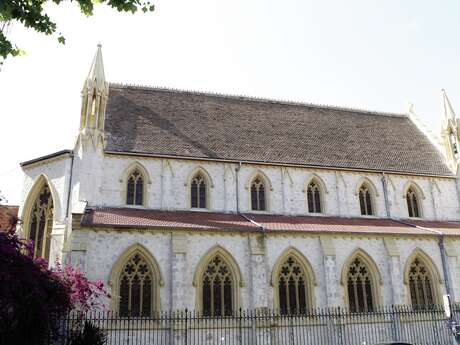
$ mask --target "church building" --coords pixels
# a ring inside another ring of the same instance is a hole
[[[34,255],[48,259],[51,265],[57,261],[80,266],[90,279],[102,279],[111,291],[110,309],[123,315],[149,315],[158,310],[195,310],[206,315],[224,316],[240,309],[276,309],[283,313],[299,312],[316,307],[345,307],[352,311],[374,311],[378,306],[440,304],[444,293],[450,293],[455,302],[460,302],[460,180],[458,174],[460,123],[444,91],[441,142],[422,129],[413,112],[396,114],[329,106],[190,91],[109,83],[105,76],[100,45],[83,86],[79,132],[74,147],[21,163],[25,177],[19,229],[23,237],[34,241]]]

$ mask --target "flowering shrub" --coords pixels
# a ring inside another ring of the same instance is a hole
[[[20,238],[12,229],[8,231],[0,231],[0,344],[29,344],[40,345],[50,341],[48,337],[56,335],[59,326],[56,321],[59,315],[63,315],[73,309],[82,312],[102,306],[98,299],[102,296],[108,296],[101,282],[93,282],[88,280],[80,270],[69,266],[63,268],[59,265],[53,270],[48,268],[48,262],[40,258],[33,258],[33,244]]]
[[[75,268],[69,265],[62,268],[60,264],[57,262],[53,272],[61,281],[65,285],[69,287],[70,291],[69,295],[71,308],[80,312],[84,312],[105,307],[101,300],[105,297],[110,297],[104,287],[103,281],[89,281],[83,272],[79,268]]]

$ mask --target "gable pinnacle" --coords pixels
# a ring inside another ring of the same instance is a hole
[[[455,113],[449,99],[448,98],[445,89],[442,89],[443,99],[444,114],[446,119],[455,119],[456,117]]]
[[[89,71],[88,75],[87,80],[94,84],[96,88],[100,89],[104,87],[106,82],[105,77],[102,54],[102,46],[100,42],[97,46],[97,50]]]

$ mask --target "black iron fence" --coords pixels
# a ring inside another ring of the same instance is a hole
[[[239,311],[224,317],[205,317],[194,311],[158,312],[148,317],[121,317],[111,312],[99,312],[82,315],[73,314],[61,321],[59,344],[68,344],[69,335],[73,329],[81,327],[85,320],[102,329],[107,337],[109,345],[234,345],[350,345],[368,345],[392,341],[400,341],[422,345],[452,345],[453,341],[442,306],[419,309],[408,306],[378,308],[372,312],[360,313],[353,313],[341,308],[314,309],[302,314],[284,315],[271,310]],[[455,313],[460,317],[460,307],[455,306]]]

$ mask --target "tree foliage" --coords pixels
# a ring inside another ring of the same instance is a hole
[[[59,317],[72,310],[84,312],[102,305],[98,300],[102,296],[108,296],[101,282],[90,282],[81,271],[69,266],[62,269],[59,265],[54,269],[49,269],[47,260],[39,258],[33,258],[33,243],[20,239],[13,229],[0,231],[0,344],[25,344],[29,343],[39,345],[47,343],[54,337],[59,337]]]
[[[49,2],[59,5],[64,2],[74,2],[78,4],[82,13],[87,16],[93,16],[94,3],[103,3],[120,12],[128,12],[135,13],[140,10],[144,12],[153,11],[154,7],[150,0],[0,0],[0,63],[9,56],[18,56],[22,51],[12,42],[7,37],[6,32],[10,23],[18,22],[26,27],[47,35],[51,35],[56,33],[57,29],[56,23],[44,12],[44,5]],[[65,37],[59,33],[57,38],[60,43],[65,44]]]

